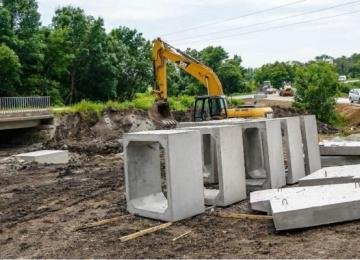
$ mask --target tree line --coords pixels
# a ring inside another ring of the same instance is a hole
[[[124,27],[116,28],[107,33],[102,18],[95,18],[86,14],[82,9],[70,6],[63,7],[56,10],[50,26],[42,26],[36,0],[3,0],[0,9],[0,96],[50,95],[54,104],[70,104],[85,99],[98,101],[113,100],[118,100],[122,101],[130,99],[138,92],[143,92],[154,84],[151,51],[151,42],[147,40],[138,31]],[[222,47],[208,47],[201,51],[187,49],[191,54],[213,68],[219,75],[224,84],[225,91],[229,93],[234,92],[241,92],[245,90],[244,75],[244,69],[241,65],[241,59],[238,55],[230,58]],[[187,94],[196,94],[204,90],[196,81],[170,65],[168,69],[170,91],[172,95]]]
[[[70,6],[62,7],[55,11],[51,24],[46,26],[41,24],[36,0],[2,0],[0,12],[0,96],[50,95],[54,104],[71,104],[84,99],[97,101],[116,100],[122,101],[132,99],[137,92],[143,92],[154,85],[151,51],[151,42],[143,37],[137,30],[124,27],[118,27],[106,33],[103,19],[87,15],[82,9]],[[188,48],[186,52],[214,70],[218,75],[223,85],[225,94],[251,92],[260,87],[263,81],[270,80],[274,87],[281,88],[284,82],[299,83],[300,76],[304,76],[304,69],[319,73],[316,69],[311,68],[312,64],[316,63],[330,74],[329,79],[338,78],[336,73],[353,78],[360,77],[360,54],[334,59],[327,55],[322,55],[307,63],[294,62],[277,62],[264,65],[256,69],[242,67],[242,58],[238,55],[230,56],[222,46],[209,46],[201,50]],[[173,65],[169,63],[168,72],[169,95],[195,95],[206,94],[206,89],[196,80]]]

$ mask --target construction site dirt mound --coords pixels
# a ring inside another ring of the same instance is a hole
[[[55,122],[56,128],[54,136],[47,144],[48,148],[66,149],[72,152],[82,152],[88,154],[104,154],[121,152],[122,148],[121,143],[121,139],[124,133],[148,130],[152,130],[156,128],[145,111],[133,109],[127,109],[125,110],[108,110],[103,112],[101,116],[94,114],[85,114],[80,113],[68,114],[57,118]]]
[[[342,115],[345,119],[347,123],[348,126],[355,127],[357,128],[360,127],[360,105],[344,104],[337,104],[336,109],[336,111]]]
[[[307,114],[306,111],[304,111],[298,108],[292,107],[281,106],[275,105],[276,106],[272,106],[272,108],[274,112],[274,117],[277,118],[299,116]],[[317,120],[317,126],[319,135],[320,134],[335,134],[339,132],[340,131],[336,128],[326,123]]]

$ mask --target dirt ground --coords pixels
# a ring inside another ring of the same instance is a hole
[[[223,209],[217,208],[213,211],[209,210],[204,214],[186,220],[180,221],[165,229],[127,242],[121,242],[119,237],[160,224],[160,222],[131,215],[126,211],[122,155],[117,154],[102,156],[94,156],[76,155],[70,164],[57,166],[49,165],[42,166],[28,163],[15,163],[8,159],[0,163],[0,258],[22,257],[31,258],[172,258],[334,258],[347,258],[360,257],[359,237],[360,221],[342,224],[332,225],[291,232],[276,233],[272,221],[239,220],[217,217],[216,212],[249,212],[247,201]],[[102,226],[85,228],[88,224],[116,217],[116,221]],[[171,240],[188,231],[192,232],[188,235],[175,241]]]
[[[7,149],[0,149],[0,258],[13,258],[17,257],[34,258],[360,258],[360,235],[360,221],[331,225],[288,232],[276,232],[272,221],[242,220],[217,217],[218,212],[256,213],[250,211],[248,200],[225,208],[215,208],[195,217],[177,222],[165,229],[127,242],[121,242],[119,237],[160,224],[161,222],[131,215],[126,210],[122,149],[118,146],[122,133],[141,127],[152,128],[146,121],[146,116],[139,112],[128,111],[121,114],[115,113],[108,115],[110,121],[103,118],[90,122],[77,116],[59,120],[53,140],[43,146],[37,145]],[[11,155],[48,146],[70,148],[72,161],[66,165],[41,165],[16,161]],[[114,221],[95,227],[88,226],[114,217]],[[173,239],[191,230],[188,235],[173,242]]]

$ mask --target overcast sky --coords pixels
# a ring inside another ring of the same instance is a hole
[[[360,1],[350,0],[191,0],[103,0],[99,1],[91,0],[38,0],[43,25],[49,25],[55,10],[62,6],[70,5],[83,8],[87,14],[104,18],[107,30],[120,26],[135,28],[148,39],[153,39],[160,36],[169,43],[181,49],[188,47],[200,49],[209,45],[221,45],[232,55],[237,54],[241,56],[245,66],[257,67],[269,62],[295,60],[306,61],[320,54],[326,54],[336,57],[360,52]],[[340,7],[317,12],[315,10],[327,8],[337,5],[344,5]],[[272,9],[271,11],[258,12],[262,10]],[[315,19],[321,19],[317,21],[305,22]],[[237,19],[233,19],[244,15],[248,15]],[[289,3],[293,4],[278,8]],[[312,11],[314,13],[304,14]],[[324,19],[331,16],[335,17]]]

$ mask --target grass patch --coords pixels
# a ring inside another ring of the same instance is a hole
[[[61,115],[73,113],[80,113],[86,117],[99,117],[104,110],[111,109],[120,110],[132,108],[140,109],[145,111],[149,109],[154,104],[155,98],[151,94],[147,93],[137,93],[133,100],[123,102],[115,101],[99,102],[84,100],[71,106],[65,107],[57,107],[53,108],[53,113],[56,115]],[[169,103],[172,111],[186,111],[192,108],[194,102],[194,98],[189,96],[181,96],[177,97],[172,97],[168,98]]]

